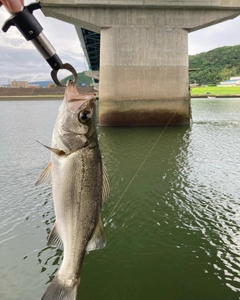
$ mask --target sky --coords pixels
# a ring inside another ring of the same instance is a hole
[[[26,41],[16,28],[11,26],[6,34],[0,29],[0,84],[5,84],[9,83],[13,80],[25,80],[30,82],[39,81],[51,80],[50,72],[51,68],[35,48],[30,41]],[[87,70],[87,64],[74,26],[70,24],[60,21],[50,17],[45,17],[41,10],[38,10],[33,13],[43,28],[43,32],[55,49],[57,53],[63,62],[72,64],[75,69],[79,72]],[[236,18],[189,34],[188,41],[190,55],[209,51],[216,48],[224,46],[231,46],[240,44],[240,16]],[[2,6],[0,9],[0,23],[1,27],[10,15]],[[71,74],[70,73],[62,71],[59,73],[60,79]],[[25,5],[34,2],[31,0],[25,0]]]

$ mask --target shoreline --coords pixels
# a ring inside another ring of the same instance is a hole
[[[62,95],[35,95],[17,96],[0,96],[0,101],[26,101],[37,100],[41,101],[48,100],[61,100],[64,98],[64,94],[60,94]],[[234,94],[232,95],[191,95],[191,98],[199,98],[210,99],[229,98],[240,98],[240,95],[238,94]]]
[[[211,94],[207,95],[203,95],[199,94],[201,95],[191,95],[191,98],[208,98],[210,99],[219,98],[217,99],[222,98],[240,98],[240,94],[234,94],[230,95],[232,94],[220,95],[219,94],[217,95]]]
[[[0,101],[17,100],[48,100],[46,99],[52,100],[56,100],[63,99],[65,94],[65,87],[57,87],[55,88],[0,88]],[[82,94],[95,92],[92,86],[87,86],[81,87],[77,87],[79,93]]]
[[[63,99],[64,95],[64,94],[60,95],[40,95],[16,96],[0,96],[0,101],[11,101],[9,100],[15,101],[13,100],[17,101],[19,100],[23,101],[40,100],[38,101],[45,100],[59,100]]]

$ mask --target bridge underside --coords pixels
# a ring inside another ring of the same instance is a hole
[[[99,71],[100,67],[100,34],[87,29],[76,26],[75,27],[82,46],[89,68],[94,71]]]
[[[188,32],[214,24],[235,17],[240,14],[240,4],[237,9],[225,8],[210,9],[205,7],[196,9],[189,7],[183,9],[159,7],[133,7],[104,5],[90,6],[86,4],[82,6],[71,5],[69,1],[63,1],[65,6],[53,5],[53,1],[44,0],[49,4],[43,9],[46,14],[75,25],[80,39],[84,45],[83,49],[86,54],[89,65],[94,71],[100,68],[99,105],[99,120],[101,125],[112,126],[118,126],[180,124],[188,124],[190,120],[190,100],[188,80]],[[83,1],[77,0],[78,4]]]

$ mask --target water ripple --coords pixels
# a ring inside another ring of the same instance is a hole
[[[91,253],[85,257],[79,298],[97,299],[169,299],[174,300],[197,299],[238,299],[240,288],[240,189],[239,180],[240,168],[238,151],[240,144],[240,106],[238,101],[197,101],[193,103],[193,123],[191,127],[111,128],[100,127],[99,132],[103,158],[109,173],[111,192],[110,199],[103,205],[103,214],[107,236],[107,245],[105,249]],[[0,299],[4,300],[41,298],[47,283],[53,278],[61,262],[62,252],[45,246],[54,221],[51,187],[34,188],[34,183],[48,162],[49,153],[35,142],[35,138],[47,144],[50,139],[55,117],[59,103],[50,101],[49,103],[31,102],[26,103],[0,102],[2,116],[0,120],[2,152],[0,158],[1,177],[0,182],[0,253],[1,259],[0,286]],[[157,144],[137,174],[136,172],[157,140]]]
[[[240,266],[239,262],[240,244],[239,236],[240,228],[240,191],[237,177],[238,179],[240,172],[240,166],[235,150],[240,148],[239,132],[240,134],[240,123],[225,122],[221,123],[222,129],[215,123],[209,123],[199,124],[204,126],[205,130],[194,124],[192,128],[191,137],[189,140],[189,144],[182,149],[182,153],[178,157],[177,181],[173,183],[174,197],[175,201],[179,207],[179,217],[184,226],[192,230],[199,230],[203,236],[202,240],[203,242],[202,249],[209,254],[209,247],[205,242],[212,246],[211,255],[215,252],[219,259],[213,264],[216,276],[235,292],[240,290]],[[217,133],[215,129],[216,125],[218,128]]]

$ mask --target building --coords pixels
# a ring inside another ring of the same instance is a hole
[[[28,88],[40,88],[40,85],[38,84],[30,84],[29,83]]]
[[[234,77],[230,77],[230,79],[228,80],[224,80],[226,81],[220,82],[220,84],[216,86],[221,87],[227,87],[236,86],[240,86],[240,76],[236,76]]]
[[[11,87],[14,88],[28,88],[29,86],[29,85],[27,81],[18,81],[14,80],[12,81],[11,82]]]

